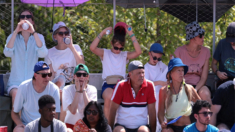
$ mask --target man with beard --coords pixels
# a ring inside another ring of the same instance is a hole
[[[202,100],[198,100],[194,105],[193,108],[193,112],[194,116],[196,119],[197,120],[196,123],[191,124],[187,126],[184,128],[184,132],[218,132],[218,128],[217,128],[214,126],[209,124],[211,117],[213,113],[210,109],[211,107],[210,103],[206,101]]]
[[[153,82],[150,81],[145,79],[145,72],[143,64],[139,61],[133,61],[129,64],[128,69],[128,78],[129,79],[118,82],[116,86],[115,87],[111,100],[110,115],[109,120],[109,124],[112,128],[115,127],[114,128],[113,132],[151,132],[149,131],[155,132],[156,128],[156,113],[155,104],[156,102],[154,86]],[[116,122],[115,126],[114,123],[115,118],[117,112]],[[149,126],[148,124],[149,121]]]
[[[49,81],[52,74],[50,70],[48,64],[43,61],[39,61],[34,67],[34,74],[33,79],[25,80],[27,81],[22,82],[18,89],[11,114],[11,116],[13,120],[16,124],[17,126],[15,127],[13,132],[24,132],[25,126],[26,125],[30,122],[40,117],[40,113],[38,112],[39,108],[37,104],[38,101],[41,96],[46,95],[51,95],[55,100],[56,108],[56,112],[61,112],[60,111],[60,105],[59,90],[57,86],[53,83]],[[19,114],[19,113],[21,110],[21,118]],[[56,118],[58,118],[58,114],[56,113]]]
[[[59,120],[58,120],[54,118],[56,113],[56,108],[55,101],[53,97],[49,95],[44,95],[38,100],[39,110],[40,115],[41,113],[41,118],[39,118],[31,122],[26,126],[25,131],[26,132],[66,132],[66,127],[64,123]]]
[[[67,128],[73,129],[74,126],[78,120],[83,118],[84,116],[84,109],[90,101],[97,101],[97,89],[93,86],[88,84],[89,78],[89,71],[87,66],[83,64],[78,64],[75,68],[74,72],[74,76],[75,84],[69,85],[65,87],[64,87],[62,96],[63,110],[66,111],[65,121]]]

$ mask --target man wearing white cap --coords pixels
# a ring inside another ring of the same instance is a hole
[[[129,78],[126,80],[121,81],[116,84],[111,100],[110,114],[109,121],[109,125],[113,128],[114,128],[113,132],[151,132],[149,131],[155,132],[156,128],[156,113],[155,104],[156,102],[154,86],[153,82],[149,81],[145,79],[145,72],[143,64],[139,61],[133,61],[129,64],[128,69],[128,74]],[[116,123],[114,126],[115,115],[116,117]],[[117,117],[116,115],[117,112]]]

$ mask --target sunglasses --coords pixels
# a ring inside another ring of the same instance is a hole
[[[50,77],[52,76],[52,72],[50,73],[35,73],[37,74],[41,74],[42,78],[46,78],[47,76]]]
[[[88,73],[76,73],[76,76],[79,77],[84,76],[82,77],[87,77],[88,75]]]
[[[116,50],[120,50],[121,51],[125,49],[123,48],[119,48],[114,46],[115,51]]]
[[[69,32],[68,31],[64,32],[60,32],[56,33],[59,34],[62,38],[63,34],[66,36],[68,36],[69,34]]]
[[[163,59],[161,58],[157,58],[157,57],[152,55],[152,52],[151,55],[154,61],[155,60],[161,61]]]
[[[203,114],[205,118],[206,117],[209,115],[212,116],[213,112],[204,112],[200,113],[197,114]]]
[[[88,115],[92,114],[92,115],[96,116],[98,113],[98,111],[94,110],[87,110],[86,113]]]
[[[204,36],[204,32],[198,35],[200,36],[198,37],[202,38]]]
[[[20,17],[19,15],[20,19],[24,19],[26,16],[27,19],[32,18],[32,15],[20,15]]]

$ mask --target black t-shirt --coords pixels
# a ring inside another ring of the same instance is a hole
[[[212,100],[213,105],[221,105],[221,108],[217,116],[217,123],[223,123],[227,125],[231,128],[235,122],[235,91],[233,81],[227,81],[219,86],[219,87],[216,91],[214,98]]]
[[[235,77],[235,51],[232,47],[232,46],[228,41],[227,43],[226,39],[221,39],[223,40],[220,40],[214,53],[213,58],[219,62],[219,71],[226,72],[228,75],[228,77]]]

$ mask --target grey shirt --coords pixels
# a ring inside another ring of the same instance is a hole
[[[58,120],[54,118],[53,121],[54,132],[67,132],[66,128],[67,130],[67,128],[65,124],[59,120]],[[40,118],[37,119],[29,123],[28,124],[27,126],[26,124],[25,132],[38,132],[38,125]],[[51,125],[49,125],[49,126],[45,128],[41,126],[41,132],[51,132]]]

